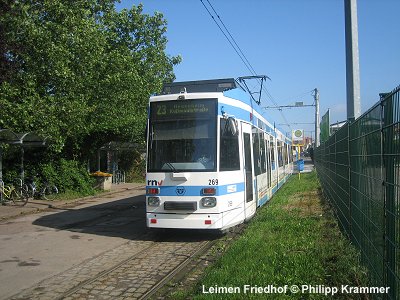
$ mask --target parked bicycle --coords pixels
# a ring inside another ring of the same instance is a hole
[[[38,185],[35,181],[33,177],[28,177],[25,181],[25,186],[26,184],[29,196],[29,197],[35,199],[54,200],[59,192],[57,186],[46,181],[42,183],[39,187]]]
[[[11,185],[5,185],[3,181],[1,179],[0,182],[0,201],[2,205],[7,205],[5,204],[11,203],[18,206],[23,206],[27,203],[29,198],[29,194],[26,188],[23,186],[15,185],[17,186]]]

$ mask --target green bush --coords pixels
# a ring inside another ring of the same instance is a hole
[[[3,182],[8,183],[13,183],[13,182],[15,179],[20,177],[20,174],[15,169],[13,170],[8,170],[4,171],[3,169],[3,179],[2,177]]]
[[[60,159],[59,161],[44,163],[34,166],[28,166],[27,177],[35,177],[35,182],[40,185],[47,181],[48,182],[56,185],[61,193],[76,192],[78,196],[83,196],[93,194],[94,190],[93,186],[94,180],[89,174],[84,166],[78,162],[72,160]]]
[[[68,193],[77,197],[89,195],[95,193],[94,186],[94,180],[89,174],[84,164],[74,160],[68,160],[64,158],[54,158],[44,149],[25,151],[24,160],[24,176],[25,182],[33,178],[36,184],[40,187],[45,181],[56,185],[61,193]],[[15,181],[20,178],[21,159],[20,147],[11,147],[3,148],[3,181],[8,184],[17,182]]]
[[[45,164],[41,166],[42,176],[48,181],[55,184],[61,192],[71,191],[75,191],[80,193],[84,195],[92,194],[94,192],[93,185],[93,178],[91,178],[85,167],[77,162],[77,161],[61,159],[58,163],[51,163]]]

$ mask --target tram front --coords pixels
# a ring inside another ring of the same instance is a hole
[[[177,96],[175,101],[166,96],[155,96],[150,99],[148,130],[147,169],[146,180],[146,204],[147,226],[158,228],[199,228],[218,229],[223,227],[218,200],[217,145],[217,98],[189,99]]]

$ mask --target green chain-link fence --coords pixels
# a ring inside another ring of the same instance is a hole
[[[381,101],[374,106],[359,118],[350,124],[346,124],[319,147],[315,151],[315,163],[318,175],[325,195],[329,200],[334,208],[342,230],[351,240],[354,245],[360,250],[362,261],[368,268],[370,276],[370,286],[390,287],[389,294],[383,297],[390,299],[400,299],[400,268],[399,264],[400,246],[400,86],[391,93],[382,95]]]

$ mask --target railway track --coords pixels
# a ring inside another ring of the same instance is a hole
[[[149,299],[154,295],[198,257],[204,254],[218,240],[214,238],[208,239],[203,235],[194,239],[186,234],[182,234],[160,238],[156,235],[150,234],[144,234],[140,240],[130,241],[113,250],[102,254],[40,283],[10,298],[11,299],[83,299],[105,298],[120,299],[126,298],[133,299]]]
[[[116,236],[121,236],[120,232],[132,232],[123,236],[127,240],[113,249],[105,251],[55,275],[41,281],[26,289],[18,291],[7,299],[69,299],[152,299],[173,292],[173,282],[178,282],[184,280],[185,276],[200,265],[208,253],[216,251],[209,251],[221,238],[217,236],[199,231],[168,231],[161,233],[157,233],[147,230],[144,226],[142,217],[144,210],[141,199],[134,200],[112,205],[92,206],[83,218],[78,210],[78,216],[72,211],[65,211],[66,216],[60,219],[59,215],[44,217],[36,225],[53,228],[63,231],[76,232],[83,238],[88,234],[87,238],[94,234]],[[227,241],[238,234],[242,226],[238,226],[222,238]]]
[[[180,291],[187,291],[193,288],[208,266],[217,260],[219,256],[223,254],[229,244],[241,235],[246,226],[244,223],[229,230],[226,235],[212,241],[210,241],[201,248],[187,261],[168,276],[163,279],[160,283],[153,287],[144,295],[139,299],[173,299],[173,293]]]
[[[186,271],[190,271],[190,264],[193,263],[196,265],[196,261],[198,257],[200,257],[206,253],[213,245],[217,242],[215,241],[209,241],[205,242],[191,255],[177,267],[150,289],[139,299],[142,300],[152,299],[151,298],[156,295],[165,295],[168,290],[162,290],[167,284],[175,279],[181,272]]]

